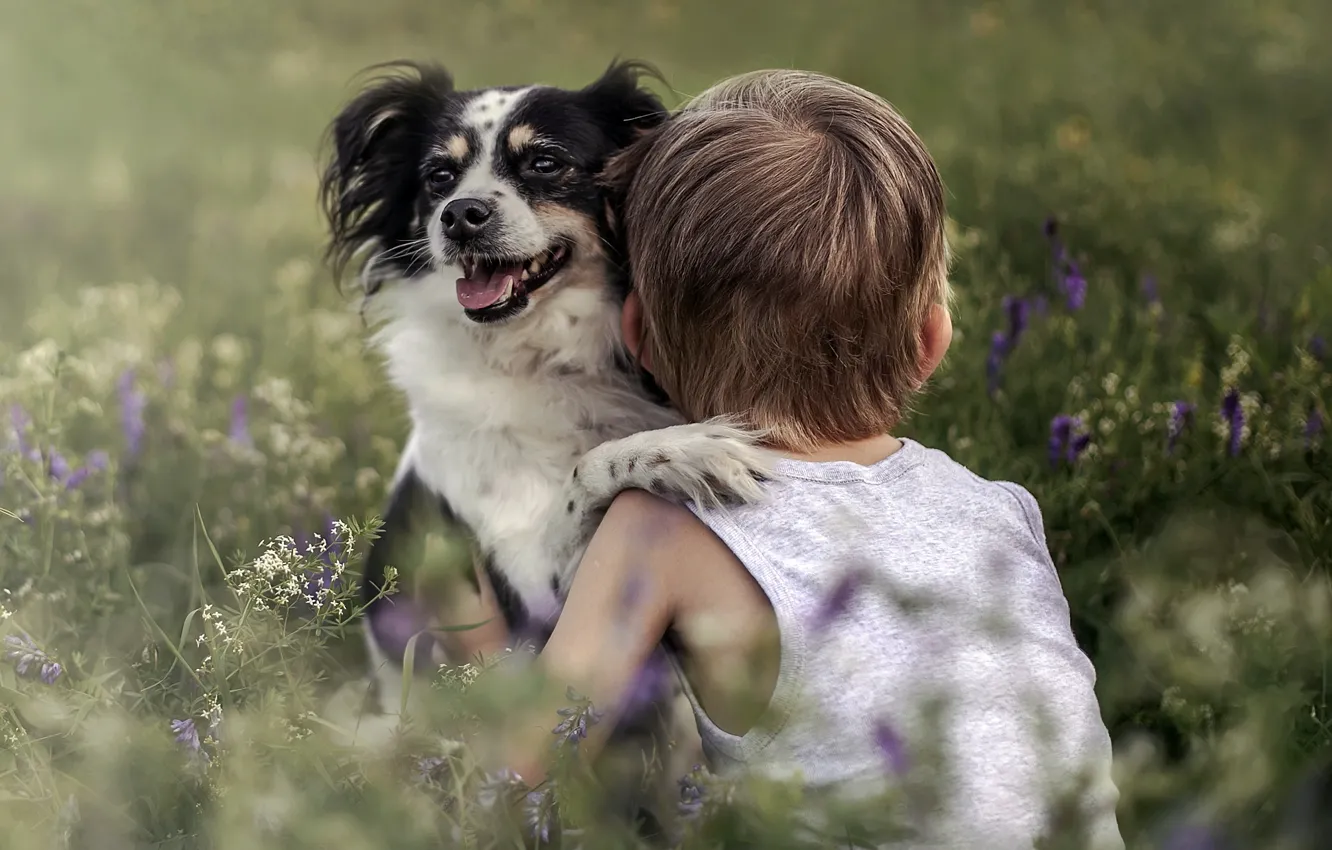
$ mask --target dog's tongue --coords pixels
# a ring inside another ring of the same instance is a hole
[[[502,266],[489,270],[479,263],[470,276],[457,279],[457,296],[460,303],[465,309],[475,310],[489,307],[504,299],[520,281],[522,267],[518,264]]]

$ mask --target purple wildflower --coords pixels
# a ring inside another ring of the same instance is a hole
[[[1029,305],[1025,299],[1009,296],[1005,296],[1002,301],[1002,306],[1008,318],[1008,343],[1010,350],[1016,346],[1028,323]]]
[[[443,768],[446,764],[446,760],[441,757],[422,757],[417,760],[417,782],[424,784],[429,784],[437,781]]]
[[[1046,238],[1054,242],[1058,242],[1058,224],[1056,219],[1052,216],[1046,218],[1043,225],[1043,232]]]
[[[1076,263],[1071,260],[1066,260],[1067,269],[1063,276],[1062,285],[1066,298],[1066,304],[1069,310],[1078,311],[1084,306],[1087,292],[1087,282]]]
[[[236,396],[232,403],[229,436],[230,441],[237,446],[247,448],[253,447],[253,440],[249,431],[248,416],[248,398],[244,393]]]
[[[678,805],[678,812],[680,817],[686,820],[694,818],[701,812],[705,804],[706,790],[706,785],[699,781],[702,777],[703,770],[701,765],[695,765],[689,773],[677,780],[680,793],[680,799]]]
[[[576,748],[579,742],[586,738],[589,728],[597,724],[603,717],[603,713],[595,709],[589,700],[580,697],[570,688],[567,693],[568,700],[578,704],[573,707],[560,708],[557,712],[563,719],[551,732],[560,738],[555,746],[566,745]]]
[[[202,753],[198,740],[198,730],[192,718],[186,718],[181,721],[170,721],[170,728],[176,736],[176,743],[192,753]]]
[[[103,471],[109,466],[109,456],[105,451],[95,450],[88,455],[85,465],[72,471],[64,481],[65,486],[67,490],[72,490],[77,488],[96,472]]]
[[[126,441],[128,454],[133,458],[141,449],[146,427],[144,416],[147,400],[143,392],[136,388],[134,369],[128,369],[120,377],[117,387],[121,406],[122,428]]]
[[[1070,464],[1074,464],[1090,444],[1091,438],[1090,434],[1082,431],[1083,424],[1080,418],[1060,414],[1051,420],[1051,434],[1049,442],[1049,459],[1052,467],[1058,467],[1061,461],[1065,460]]]
[[[1142,293],[1149,306],[1159,305],[1161,302],[1157,281],[1154,275],[1150,273],[1144,273],[1141,278],[1140,287]]]
[[[1031,309],[1029,303],[1024,299],[1009,295],[1002,299],[1001,306],[1007,321],[1007,329],[1003,331],[995,331],[992,337],[990,351],[986,361],[987,387],[990,396],[997,391],[1003,362],[1015,348],[1027,326]]]
[[[1080,419],[1063,414],[1059,414],[1051,420],[1049,448],[1049,460],[1052,467],[1058,467],[1068,447],[1074,430],[1080,426]]]
[[[1192,418],[1195,405],[1189,402],[1180,400],[1173,403],[1171,407],[1171,413],[1168,425],[1167,444],[1167,453],[1173,452],[1175,445]]]
[[[5,659],[14,663],[16,673],[21,676],[27,676],[33,672],[37,672],[42,681],[48,685],[54,684],[63,671],[63,667],[35,644],[31,637],[26,634],[8,635],[3,639],[6,646]]]
[[[812,627],[815,634],[821,633],[830,627],[849,607],[854,597],[865,583],[867,578],[863,569],[847,569],[823,599],[814,613]]]
[[[1055,218],[1051,217],[1046,219],[1043,231],[1050,244],[1052,269],[1055,277],[1064,293],[1068,309],[1072,311],[1080,310],[1084,306],[1087,288],[1087,282],[1076,262],[1072,260],[1062,240],[1058,234],[1058,226]]]
[[[66,482],[71,475],[72,471],[68,462],[62,454],[52,449],[48,462],[48,471],[51,478],[62,483]]]
[[[889,723],[882,719],[876,719],[873,724],[872,731],[872,739],[875,747],[883,758],[890,772],[898,776],[904,775],[909,767],[909,758],[906,751],[905,743]]]
[[[1316,407],[1311,409],[1305,426],[1304,433],[1306,449],[1312,448],[1313,443],[1315,439],[1321,432],[1323,428],[1323,421],[1321,411]]]
[[[1240,453],[1243,429],[1245,423],[1245,419],[1238,390],[1232,388],[1227,393],[1222,402],[1221,413],[1223,420],[1227,423],[1229,431],[1228,449],[1230,456],[1236,456]]]
[[[1310,339],[1309,346],[1309,352],[1314,358],[1320,362],[1324,361],[1327,354],[1327,347],[1325,337],[1316,334]]]
[[[1067,455],[1067,459],[1070,464],[1074,464],[1086,450],[1090,444],[1091,436],[1089,433],[1082,433],[1075,436],[1070,443]]]
[[[15,672],[20,675],[28,675],[28,669],[37,663],[43,662],[47,656],[26,634],[7,634],[4,638],[4,645],[8,647],[4,652],[5,661],[12,661]]]
[[[548,785],[543,789],[526,793],[524,800],[524,813],[530,836],[537,840],[538,844],[549,844],[551,832],[556,820],[556,809],[554,795]]]

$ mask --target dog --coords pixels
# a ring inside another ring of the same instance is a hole
[[[383,596],[387,568],[408,569],[401,544],[431,520],[466,532],[511,633],[545,641],[595,522],[616,493],[631,487],[705,503],[756,500],[772,459],[750,432],[721,421],[687,425],[627,353],[621,341],[619,314],[630,283],[613,225],[616,211],[598,177],[608,158],[668,116],[662,102],[640,83],[654,71],[640,63],[616,61],[592,84],[576,90],[537,85],[458,90],[445,68],[393,62],[340,112],[330,127],[333,150],[320,186],[335,269],[359,265],[364,310],[378,327],[373,340],[386,357],[388,376],[408,401],[412,429],[396,471],[380,534],[367,556],[363,586],[367,610],[367,646],[379,677],[382,711],[391,714],[409,640],[418,669],[461,663],[430,630],[427,606],[407,593]]]

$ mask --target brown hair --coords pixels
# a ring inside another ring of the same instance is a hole
[[[923,380],[919,336],[930,307],[948,298],[944,195],[941,180],[923,144],[899,114],[878,96],[830,77],[798,71],[760,71],[728,79],[700,95],[610,163],[606,177],[624,215],[622,235],[645,316],[645,344],[653,355],[655,377],[683,413],[695,421],[725,414],[768,432],[772,443],[796,451],[884,434],[896,424]]]

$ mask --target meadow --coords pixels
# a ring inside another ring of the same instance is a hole
[[[354,577],[406,430],[401,400],[385,383],[354,303],[323,264],[316,191],[323,131],[365,65],[397,57],[441,60],[464,86],[534,81],[581,86],[618,55],[647,59],[664,71],[670,105],[729,72],[788,65],[832,73],[880,93],[905,112],[935,155],[949,190],[957,333],[949,360],[903,431],[991,478],[1019,481],[1038,497],[1078,637],[1096,666],[1102,712],[1115,741],[1120,826],[1131,848],[1313,847],[1332,824],[1332,779],[1318,796],[1318,769],[1332,764],[1329,652],[1332,648],[1332,247],[1332,55],[1323,49],[1332,7],[1320,0],[1055,2],[662,0],[495,0],[489,3],[336,0],[0,3],[0,623],[0,848],[334,848],[517,847],[563,822],[563,847],[629,847],[627,836],[598,819],[591,782],[570,762],[567,789],[505,809],[494,786],[476,792],[467,748],[440,748],[439,731],[480,730],[522,695],[523,682],[444,671],[428,683],[432,710],[386,743],[358,733],[354,708],[362,660]],[[834,843],[792,820],[799,790],[773,785],[730,787],[701,776],[683,782],[684,846],[820,847]],[[842,843],[889,828],[882,810],[834,811]],[[1080,846],[1072,823],[1056,846]]]

